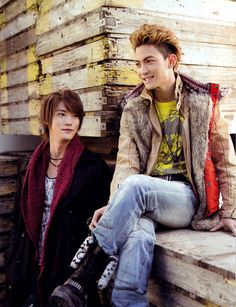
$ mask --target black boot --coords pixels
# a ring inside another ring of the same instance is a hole
[[[92,243],[89,248],[84,258],[79,265],[79,266],[70,277],[62,286],[58,286],[52,293],[49,306],[52,307],[83,307],[87,305],[87,301],[88,297],[93,295],[94,291],[97,291],[97,281],[101,276],[104,270],[109,262],[109,257],[102,249],[97,243]]]

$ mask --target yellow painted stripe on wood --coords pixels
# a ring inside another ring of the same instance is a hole
[[[9,134],[9,125],[7,124],[8,125],[5,124],[1,126],[2,130],[2,134]]]
[[[8,101],[8,90],[6,87],[5,89],[0,91],[0,105],[4,103],[7,103]],[[1,114],[1,110],[0,112]]]
[[[38,4],[38,0],[26,0],[26,10],[32,9],[33,8]]]
[[[105,66],[104,64],[98,65],[94,64],[96,65],[90,65],[92,66],[88,68],[87,73],[87,86],[91,86],[89,85],[91,79],[94,85],[92,86],[96,86],[105,84],[106,82]]]
[[[34,99],[30,99],[28,103],[28,112],[30,117],[37,116],[39,116],[40,112],[40,104],[41,106],[40,100]]]
[[[0,84],[0,88],[6,88],[8,83],[7,73],[3,73],[2,75],[1,73]]]
[[[28,65],[27,68],[27,73],[28,81],[33,81],[38,79],[39,75],[39,65],[36,63],[32,63]]]
[[[49,94],[52,90],[52,76],[48,75],[47,74],[46,78],[41,78],[39,85],[39,93],[40,95],[44,95]]]
[[[137,73],[135,65],[126,66],[122,66],[118,65],[120,66],[115,67],[107,72],[107,80],[109,84],[116,83],[122,84],[125,85],[137,85],[140,81],[138,76]]]
[[[52,0],[39,0],[37,1],[41,3],[39,3],[40,5],[40,14],[42,14],[46,13],[51,10],[52,6]]]
[[[0,61],[0,73],[5,72],[6,72],[7,68],[7,58],[2,58]]]
[[[34,45],[32,46],[30,46],[27,51],[27,55],[28,63],[32,63],[37,61],[36,52],[36,46]]]
[[[30,118],[29,123],[29,129],[31,134],[34,135],[40,135],[40,124],[38,119],[36,118]]]
[[[47,73],[51,73],[53,70],[53,66],[54,58],[52,57],[48,58],[47,58],[41,61],[42,68],[42,72],[43,74]],[[62,69],[65,69],[63,66]]]
[[[0,29],[4,26],[5,22],[5,12],[4,11],[0,13]]]
[[[128,0],[130,1],[124,0],[106,0],[105,3],[105,5],[109,6],[122,7],[127,7],[138,8],[142,8],[144,4],[144,0]]]
[[[49,16],[50,10],[52,6],[52,0],[44,0],[46,1],[42,1],[40,7],[40,11],[37,24],[36,25],[36,35],[40,35],[41,33],[46,32],[49,30]]]
[[[84,41],[84,45],[94,42],[98,40],[100,40],[104,38],[104,35],[99,35],[91,38],[89,38]]]
[[[2,106],[1,109],[1,114],[0,112],[1,115],[2,120],[3,119],[7,119],[8,117],[8,107],[6,106]]]

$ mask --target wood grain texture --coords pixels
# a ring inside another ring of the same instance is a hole
[[[15,193],[16,185],[16,180],[12,178],[0,178],[0,197],[2,196],[13,195],[11,194]]]
[[[153,270],[153,279],[163,283],[167,282],[179,288],[218,306],[234,306],[236,295],[236,260],[235,239],[227,233],[221,232],[212,233],[204,232],[199,232],[188,230],[176,230],[172,231],[164,231],[157,234],[157,238],[156,255],[154,259]]]
[[[11,53],[16,52],[23,50],[27,47],[36,43],[36,32],[35,28],[32,28],[30,29],[4,41],[0,41],[0,57],[7,56],[5,55],[10,55]]]
[[[11,0],[1,0],[0,3],[0,8],[1,8],[8,4]]]
[[[37,0],[15,0],[15,1],[10,3],[4,10],[4,20],[6,23],[10,21],[12,19],[23,13],[28,10],[36,9],[37,5]]]
[[[5,216],[3,215],[7,216],[6,215],[8,216],[13,215],[14,211],[14,197],[0,197],[0,216]],[[0,251],[1,249],[1,244],[0,246]]]
[[[0,177],[8,177],[17,175],[18,169],[17,163],[17,159],[13,157],[6,156],[2,156],[1,154],[0,159]]]
[[[32,26],[36,23],[37,16],[37,12],[35,11],[31,11],[29,12],[19,16],[11,22],[7,23],[4,28],[0,30],[0,40],[2,41],[7,39],[23,31]]]
[[[7,88],[1,90],[0,95],[0,105],[18,102],[24,102],[29,100],[30,99],[38,99],[39,97],[39,83],[37,82],[28,82],[27,84],[21,85],[17,87]]]
[[[1,59],[0,60],[0,71],[1,73],[9,71],[14,69],[18,69],[29,64],[35,63],[37,60],[37,58],[35,52],[35,47],[34,45],[27,48],[27,49],[22,51],[8,56]]]

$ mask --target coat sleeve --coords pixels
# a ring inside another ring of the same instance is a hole
[[[218,103],[215,110],[212,131],[212,141],[211,145],[212,155],[213,162],[214,162],[217,175],[219,182],[220,191],[222,196],[223,204],[221,208],[221,216],[224,217],[236,218],[236,157],[231,138],[230,137],[227,123],[222,116]]]
[[[127,177],[131,175],[140,173],[140,161],[138,152],[136,144],[132,135],[132,131],[133,123],[132,119],[133,115],[130,108],[125,108],[122,114],[120,125],[120,134],[118,148],[119,148],[117,156],[116,165],[111,185],[110,200],[119,187],[120,183],[124,181]]]

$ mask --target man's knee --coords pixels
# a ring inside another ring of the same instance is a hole
[[[138,174],[139,175],[132,175],[125,179],[123,182],[120,187],[123,189],[126,189],[130,191],[135,191],[143,189],[146,185],[147,187],[147,181],[150,177],[146,175],[142,175]]]

